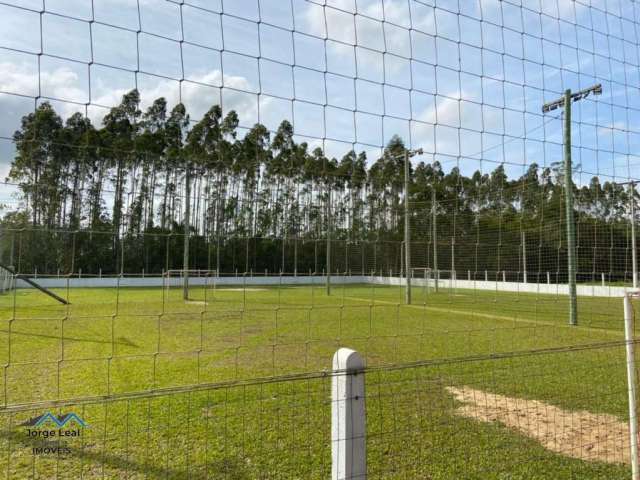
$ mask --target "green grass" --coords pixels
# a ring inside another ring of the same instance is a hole
[[[61,306],[38,292],[23,290],[0,298],[0,361],[3,365],[0,403],[8,408],[1,414],[0,467],[6,478],[216,478],[237,479],[270,478],[327,478],[330,473],[330,376],[301,374],[328,370],[335,350],[343,345],[361,351],[372,371],[367,374],[368,450],[370,478],[479,479],[599,479],[628,478],[628,466],[580,461],[549,452],[535,442],[497,423],[483,424],[455,415],[456,403],[444,387],[466,385],[496,393],[538,399],[564,408],[609,413],[626,419],[626,380],[623,346],[564,350],[560,348],[618,341],[623,338],[622,299],[580,298],[578,327],[568,327],[567,297],[469,290],[430,292],[415,287],[413,306],[404,306],[402,288],[365,285],[335,286],[329,298],[321,284],[313,287],[279,287],[242,291],[227,289],[191,289],[191,302],[183,302],[180,289],[88,289],[56,290],[70,299],[70,306]],[[28,404],[45,400],[77,399],[107,395],[111,400],[76,401],[53,409],[57,413],[77,412],[90,424],[81,437],[67,442],[71,452],[64,455],[34,455],[21,422],[45,412],[46,406]],[[197,384],[210,386],[201,390],[128,397],[134,393]],[[275,383],[255,380],[294,373],[301,376]],[[433,362],[392,370],[390,365],[428,360]],[[526,355],[505,355],[510,352],[532,352]],[[450,361],[475,356],[475,361]],[[489,354],[506,354],[489,360]]]

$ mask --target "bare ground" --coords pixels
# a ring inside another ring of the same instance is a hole
[[[598,461],[612,463],[630,463],[629,447],[630,441],[628,425],[615,416],[606,414],[596,414],[586,411],[569,411],[540,401],[523,399],[494,394],[466,387],[448,387],[447,389],[462,405],[455,410],[458,415],[484,422],[499,422],[539,442],[549,450],[563,455],[588,461]]]

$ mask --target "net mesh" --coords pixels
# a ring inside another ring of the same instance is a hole
[[[0,106],[0,153],[2,157],[0,263],[16,269],[0,272],[0,386],[0,469],[9,478],[39,477],[327,478],[330,471],[330,358],[339,347],[356,348],[366,360],[369,478],[519,478],[535,470],[545,477],[618,478],[625,476],[628,447],[622,295],[637,284],[636,215],[640,166],[638,4],[630,0],[464,0],[247,0],[241,1],[166,0],[17,0],[0,3]],[[77,437],[52,444],[29,421],[48,412],[63,420],[72,412],[91,425]],[[571,149],[564,150],[565,105],[543,112],[542,106],[594,85],[601,87],[571,101]],[[69,303],[60,305],[17,278],[28,278]],[[571,303],[570,245],[575,244],[576,305]],[[577,326],[566,324],[575,306]]]

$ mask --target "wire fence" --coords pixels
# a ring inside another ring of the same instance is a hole
[[[638,284],[636,216],[640,136],[638,4],[631,0],[595,1],[267,0],[228,1],[17,0],[0,2],[0,158],[7,160],[0,188],[0,470],[6,478],[222,478],[226,479],[355,478],[405,479],[612,478],[638,478],[633,346],[637,343],[631,325],[638,299],[621,302]],[[344,347],[359,352],[363,365],[348,373],[330,362]],[[360,471],[341,471],[345,443],[359,441]],[[339,382],[361,383],[361,392],[336,396]],[[360,408],[362,423],[349,422],[335,413]]]
[[[587,344],[622,336],[620,287],[609,287],[610,296],[580,296],[580,327],[572,328],[563,323],[568,307],[567,290],[540,293],[540,285],[528,290],[516,283],[516,289],[498,289],[495,282],[442,279],[437,293],[434,279],[413,279],[413,303],[405,306],[403,278],[337,275],[331,278],[331,295],[327,295],[327,276],[228,277],[209,272],[206,276],[189,275],[188,299],[184,299],[183,277],[108,278],[106,283],[93,283],[101,279],[37,278],[42,289],[53,279],[52,290],[69,303],[64,305],[34,289],[21,288],[20,276],[13,280],[17,288],[0,298],[3,321],[3,405],[8,406],[44,398],[55,399],[151,390],[167,387],[323,370],[333,351],[345,344],[358,349],[370,365],[397,364],[429,358],[447,358],[464,353],[499,353],[526,349]]]
[[[207,237],[188,235],[188,270],[218,271],[220,274],[252,277],[286,275],[310,276],[331,273],[337,275],[365,275],[402,276],[405,270],[404,239],[363,239],[278,237]],[[13,267],[17,273],[38,277],[58,277],[81,278],[117,276],[162,276],[166,271],[184,269],[185,235],[180,233],[148,233],[122,237],[112,232],[96,231],[56,231],[28,228],[4,228],[0,235],[0,262]],[[493,229],[453,232],[441,230],[434,243],[429,222],[426,228],[420,224],[410,227],[411,269],[439,270],[443,276],[451,276],[454,271],[457,278],[488,281],[503,280],[531,283],[567,283],[566,241],[561,232],[562,225],[551,225],[544,232],[536,229],[505,232]],[[582,283],[602,283],[603,276],[606,284],[633,284],[633,262],[634,254],[628,222],[621,225],[624,235],[614,236],[612,231],[602,230],[602,243],[590,241],[589,234],[579,235],[577,243],[577,282]],[[418,219],[427,216],[423,211],[413,209],[412,213]],[[327,244],[331,250],[329,258]]]
[[[577,475],[583,478],[626,478],[630,462],[626,396],[624,342],[614,341],[578,348],[545,349],[494,356],[483,355],[360,370],[365,379],[367,478],[498,478],[502,476],[553,475]],[[2,464],[7,478],[45,475],[60,478],[212,478],[328,478],[331,472],[332,379],[341,372],[327,372],[173,389],[144,394],[120,395],[11,407],[2,411]],[[76,413],[62,428],[53,423],[33,424],[47,412],[62,420]]]

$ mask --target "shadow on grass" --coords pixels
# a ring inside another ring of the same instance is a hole
[[[21,332],[13,330],[0,329],[0,333],[22,336],[55,339],[63,339],[73,341],[88,343],[107,344],[123,345],[138,348],[137,344],[125,337],[120,337],[116,340],[104,340],[85,338],[74,337],[66,336],[41,334],[33,333]]]
[[[101,468],[108,467],[116,471],[121,475],[125,472],[135,472],[144,474],[146,478],[169,478],[175,480],[218,478],[220,475],[229,480],[248,480],[253,478],[242,459],[232,457],[217,459],[198,466],[198,471],[178,469],[160,466],[158,462],[153,463],[131,460],[129,454],[121,456],[103,452],[96,452],[81,448],[69,446],[69,453],[63,454],[51,454],[50,458],[59,461],[71,457],[83,460],[82,465],[87,469],[83,478],[92,478],[91,472]],[[1,429],[0,437],[10,443],[13,451],[18,446],[22,446],[32,452],[33,448],[48,446],[55,448],[59,445],[58,440],[45,440],[26,437],[25,433],[20,431]],[[24,478],[28,478],[27,471],[31,469],[25,465]]]

